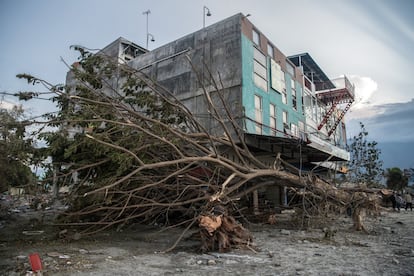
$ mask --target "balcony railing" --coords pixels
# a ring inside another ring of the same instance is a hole
[[[335,85],[337,89],[344,89],[344,88],[348,91],[349,97],[351,97],[353,100],[355,96],[355,86],[350,82],[348,78],[344,75],[345,76],[341,77],[331,80],[331,82]]]
[[[305,76],[304,77],[304,84],[305,88],[307,88],[313,95],[315,91],[315,86],[310,79]]]

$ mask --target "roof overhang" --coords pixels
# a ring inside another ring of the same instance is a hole
[[[335,88],[335,86],[318,65],[308,53],[296,54],[298,55],[289,56],[288,59],[298,67],[303,67],[303,72],[307,78],[311,80],[316,86],[318,90],[327,89],[331,89]]]

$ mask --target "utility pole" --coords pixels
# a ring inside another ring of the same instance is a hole
[[[208,7],[204,6],[203,7],[203,28],[205,28],[205,18],[206,14],[207,16],[211,16],[212,15]]]
[[[148,49],[149,36],[148,27],[148,17],[151,12],[149,9],[148,10],[143,12],[144,15],[146,15],[146,49]]]

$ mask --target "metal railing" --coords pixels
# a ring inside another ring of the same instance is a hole
[[[344,75],[344,76],[331,80],[331,81],[336,87],[337,88],[346,88],[348,91],[351,97],[354,99],[355,93],[355,86],[350,82],[348,78]]]

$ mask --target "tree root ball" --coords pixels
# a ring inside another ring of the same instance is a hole
[[[201,215],[199,221],[201,244],[201,252],[208,252],[213,251],[226,252],[232,250],[230,249],[248,247],[252,244],[253,240],[252,236],[249,230],[245,228],[232,217],[226,214],[214,215],[215,214]]]

